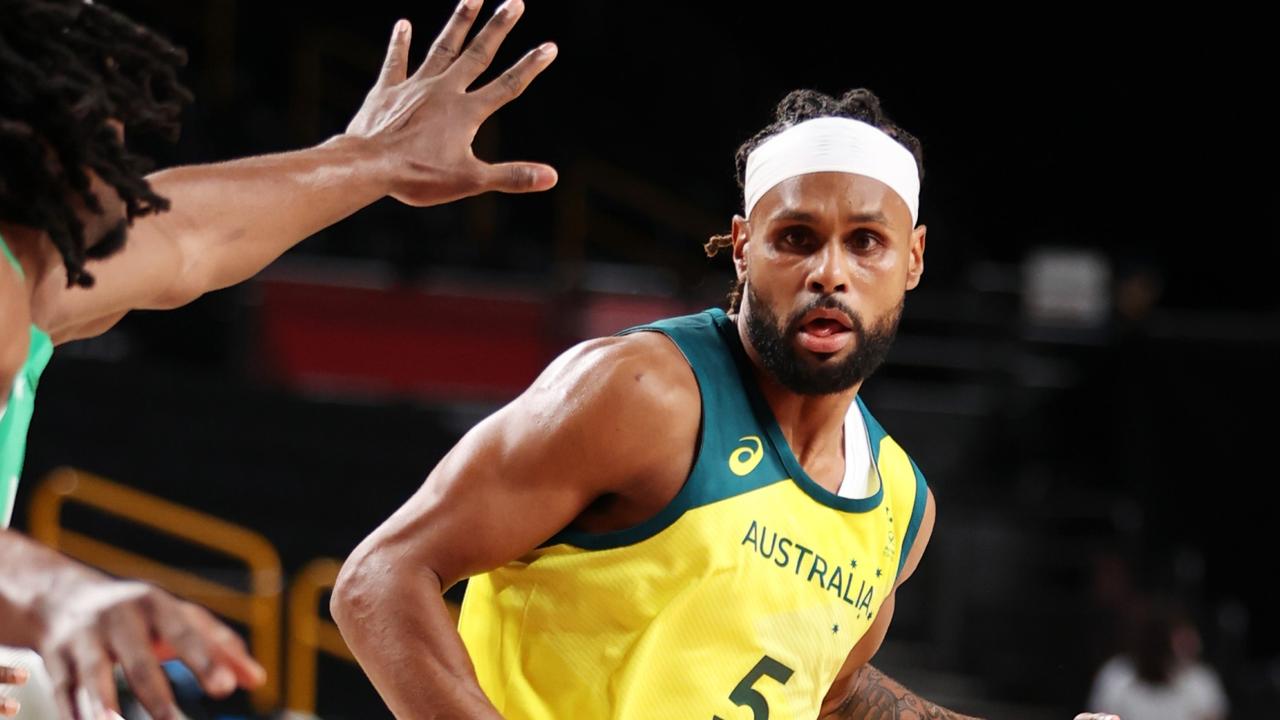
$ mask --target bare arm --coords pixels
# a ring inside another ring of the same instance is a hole
[[[692,459],[699,415],[696,381],[676,349],[664,337],[648,334],[592,341],[574,349],[551,365],[526,393],[472,430],[433,470],[421,490],[356,549],[344,566],[333,596],[332,611],[345,639],[393,713],[400,718],[499,718],[481,691],[467,652],[441,601],[440,592],[457,581],[521,557],[573,521],[595,499],[608,493],[623,494],[657,478],[685,477]]]
[[[831,718],[835,720],[978,720],[971,716],[963,715],[936,705],[916,695],[872,666],[866,665],[858,672],[856,690]],[[1084,713],[1076,716],[1074,720],[1121,720],[1118,716],[1102,713]]]
[[[488,22],[465,51],[457,54],[479,12],[479,0],[471,7],[462,3],[436,41],[424,64],[412,75],[408,71],[410,33],[407,21],[396,26],[381,75],[345,133],[311,149],[156,172],[150,179],[158,193],[171,199],[172,211],[140,219],[130,231],[126,249],[92,267],[97,282],[93,290],[67,289],[38,322],[59,343],[103,332],[130,310],[177,308],[202,294],[246,280],[301,240],[388,195],[415,206],[436,205],[488,191],[524,192],[548,189],[557,179],[551,167],[530,163],[487,164],[474,156],[470,145],[480,125],[495,111],[518,96],[554,58],[555,51],[534,50],[492,83],[468,92],[523,11],[521,0],[514,0]]]
[[[916,695],[870,665],[864,665],[856,672],[854,689],[845,702],[830,718],[837,720],[963,720],[970,717],[942,708]]]

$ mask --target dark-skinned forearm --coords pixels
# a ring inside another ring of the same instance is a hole
[[[438,718],[468,718],[474,720],[502,720],[482,692],[469,657],[443,601],[439,578],[428,568],[406,568],[402,562],[389,561],[388,556],[399,556],[398,551],[387,552],[361,547],[345,563],[331,601],[332,612],[347,644],[395,717],[401,720],[434,720]]]
[[[969,716],[963,715],[938,706],[920,697],[869,665],[859,669],[852,694],[833,714],[826,716],[825,720],[977,720]]]
[[[386,195],[390,186],[386,180],[388,159],[379,157],[370,140],[341,136],[314,148],[205,165],[179,167],[156,173],[148,178],[158,193],[171,199],[172,210],[136,222],[132,235],[163,235],[180,249],[191,293],[197,294],[233,285],[250,277],[298,242],[333,224]]]

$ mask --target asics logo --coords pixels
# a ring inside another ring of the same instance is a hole
[[[739,440],[750,444],[736,448],[731,454],[728,461],[730,470],[737,476],[746,476],[754,470],[763,458],[762,440],[756,436],[744,436]]]

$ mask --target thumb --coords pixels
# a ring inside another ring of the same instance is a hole
[[[509,193],[524,193],[545,191],[555,186],[558,181],[558,175],[554,168],[544,164],[521,162],[512,162],[486,166],[483,189]]]

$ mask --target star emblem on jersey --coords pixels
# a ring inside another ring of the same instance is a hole
[[[732,451],[728,461],[729,468],[737,476],[744,477],[753,471],[759,464],[763,458],[763,447],[761,439],[757,436],[743,436],[738,442],[749,443],[739,447]]]

